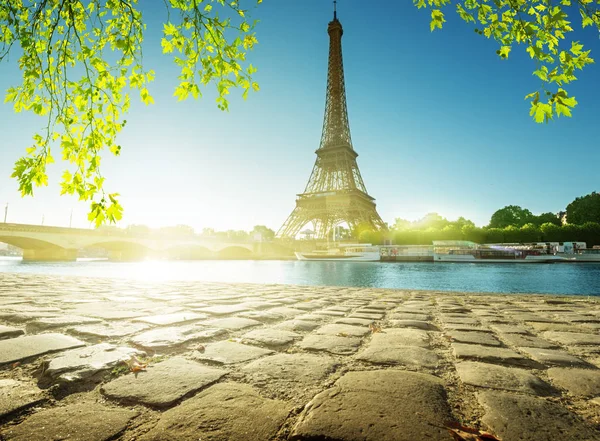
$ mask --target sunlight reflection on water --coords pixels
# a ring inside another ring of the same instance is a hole
[[[111,277],[160,282],[172,280],[290,284],[438,290],[445,291],[493,292],[504,293],[540,293],[600,295],[600,264],[544,264],[528,265],[506,264],[397,263],[325,261],[254,261],[250,260],[230,261],[167,261],[115,262],[92,260],[72,262],[23,262],[19,259],[0,257],[0,272],[101,277]]]

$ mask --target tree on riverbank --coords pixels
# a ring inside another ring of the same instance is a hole
[[[77,0],[44,0],[37,2],[7,0],[0,2],[0,61],[8,60],[11,54],[17,57],[22,76],[22,83],[6,90],[5,102],[12,102],[15,112],[28,111],[43,118],[45,128],[34,136],[34,142],[26,151],[25,156],[17,160],[12,176],[18,180],[22,196],[33,195],[34,188],[48,184],[47,166],[54,162],[54,157],[61,157],[71,165],[62,175],[62,194],[78,195],[80,200],[90,202],[89,220],[99,225],[106,221],[115,222],[121,218],[123,209],[119,203],[118,194],[105,191],[105,179],[101,172],[101,158],[105,150],[118,157],[122,148],[115,139],[126,124],[125,116],[129,110],[131,95],[134,91],[145,105],[154,103],[147,85],[154,80],[154,71],[143,64],[142,47],[146,26],[136,0],[91,0],[84,3]],[[174,93],[178,100],[201,97],[201,86],[214,85],[218,94],[216,101],[221,110],[228,110],[227,96],[232,88],[241,88],[244,99],[249,91],[260,89],[251,77],[257,69],[245,62],[247,53],[257,43],[248,9],[243,9],[237,1],[212,1],[170,0],[160,4],[164,13],[163,35],[161,42],[163,53],[169,55],[180,70]],[[245,5],[260,4],[262,0],[253,0]],[[58,145],[58,152],[51,150]]]
[[[400,230],[392,230],[389,237],[394,244],[419,244],[430,245],[433,240],[466,240],[478,243],[515,243],[548,242],[585,241],[588,247],[600,244],[600,223],[588,222],[582,225],[569,224],[558,226],[552,223],[545,223],[540,226],[529,223],[520,228],[513,226],[508,226],[504,228],[468,227],[460,230],[446,227],[440,230],[433,229],[421,230],[416,229]],[[382,244],[385,238],[373,234],[365,234],[361,240],[363,242]]]
[[[533,73],[541,82],[540,88],[527,95],[524,99],[530,99],[530,114],[537,123],[547,122],[554,117],[571,116],[571,110],[578,104],[574,97],[570,97],[566,89],[569,84],[577,79],[575,73],[594,61],[581,43],[572,39],[573,21],[579,22],[582,28],[595,27],[600,31],[600,2],[596,0],[562,0],[555,2],[536,0],[532,1],[522,0],[412,0],[418,8],[429,8],[431,12],[430,30],[441,29],[446,21],[443,9],[455,4],[456,13],[468,24],[473,24],[475,33],[496,41],[499,47],[495,53],[502,59],[507,59],[514,45],[524,45],[526,51],[536,64],[536,69]]]
[[[566,212],[567,214],[567,222],[571,224],[575,224],[579,225],[588,222],[600,222],[600,193],[593,192],[590,194],[577,198],[567,206]]]

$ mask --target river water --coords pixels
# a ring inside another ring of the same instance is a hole
[[[563,263],[526,265],[512,264],[415,263],[346,262],[342,261],[274,261],[232,260],[116,262],[85,260],[55,263],[24,262],[17,258],[0,257],[0,272],[58,275],[125,278],[137,280],[159,282],[173,280],[315,285],[387,288],[506,293],[541,293],[587,295],[600,295],[600,263],[567,264]]]

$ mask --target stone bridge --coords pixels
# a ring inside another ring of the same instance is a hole
[[[181,237],[174,237],[157,233],[130,233],[126,231],[107,231],[19,224],[0,223],[0,241],[23,249],[23,260],[75,260],[80,250],[105,249],[112,260],[133,260],[148,257],[164,257],[176,259],[215,258],[257,258],[273,252],[273,244],[255,241],[228,241],[222,238],[197,236]]]

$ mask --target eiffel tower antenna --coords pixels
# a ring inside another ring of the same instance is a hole
[[[377,213],[373,197],[368,194],[356,161],[358,155],[353,148],[350,132],[347,109],[341,43],[343,28],[337,17],[336,4],[334,0],[334,18],[328,25],[328,32],[330,39],[327,83],[326,102],[322,134],[319,148],[316,150],[317,158],[307,185],[303,193],[298,195],[295,208],[278,232],[277,237],[294,238],[306,224],[312,223],[316,238],[325,240],[336,225],[346,222],[352,230],[359,225],[367,225],[374,229],[388,229]]]

